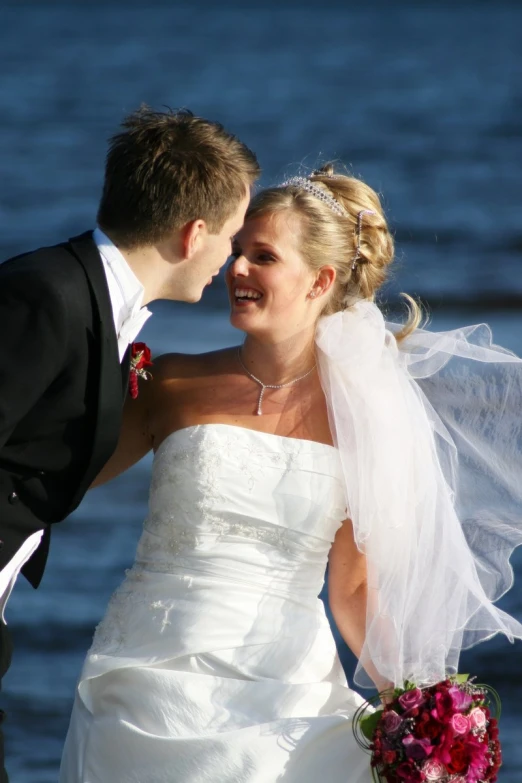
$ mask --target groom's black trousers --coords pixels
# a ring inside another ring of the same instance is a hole
[[[10,665],[12,652],[12,643],[10,634],[5,623],[0,620],[0,688],[1,682]],[[8,777],[5,769],[4,748],[3,722],[5,713],[0,709],[0,783],[8,783]]]

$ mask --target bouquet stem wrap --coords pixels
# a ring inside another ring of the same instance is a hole
[[[377,305],[363,300],[351,308],[319,320],[316,338],[319,372],[326,397],[331,429],[342,462],[348,510],[358,548],[366,555],[368,578],[366,639],[354,680],[361,688],[373,685],[364,667],[374,667],[384,679],[400,687],[406,680],[426,687],[457,671],[460,651],[501,632],[511,640],[522,637],[522,624],[493,605],[512,585],[513,575],[509,560],[514,548],[522,543],[522,359],[492,344],[490,330],[485,324],[449,332],[434,333],[419,329],[398,344],[394,335],[401,327],[386,323]]]

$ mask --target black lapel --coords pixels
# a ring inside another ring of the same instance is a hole
[[[92,237],[92,232],[85,233],[69,241],[72,251],[84,268],[93,296],[93,322],[96,327],[100,357],[98,407],[92,444],[92,451],[81,483],[76,492],[71,505],[71,510],[76,507],[96,476],[112,454],[117,444],[121,423],[122,401],[122,371],[120,367],[117,338],[115,331],[111,301],[105,274],[100,256]]]

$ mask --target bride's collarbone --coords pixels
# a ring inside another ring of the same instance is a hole
[[[314,389],[303,395],[295,386],[284,389],[266,389],[263,400],[262,415],[257,414],[259,390],[247,377],[239,376],[227,366],[223,366],[218,374],[214,366],[207,367],[206,372],[200,360],[197,364],[200,372],[162,384],[161,392],[156,399],[152,413],[154,442],[156,449],[158,444],[175,431],[199,425],[221,424],[283,437],[314,441],[332,446],[327,414],[323,393],[316,394]]]

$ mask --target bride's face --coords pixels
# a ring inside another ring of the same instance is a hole
[[[280,339],[314,325],[317,315],[313,300],[309,296],[314,284],[315,276],[304,261],[300,250],[301,220],[296,214],[287,210],[249,219],[233,240],[233,251],[226,275],[226,279],[231,307],[231,324],[237,328],[252,334]]]

